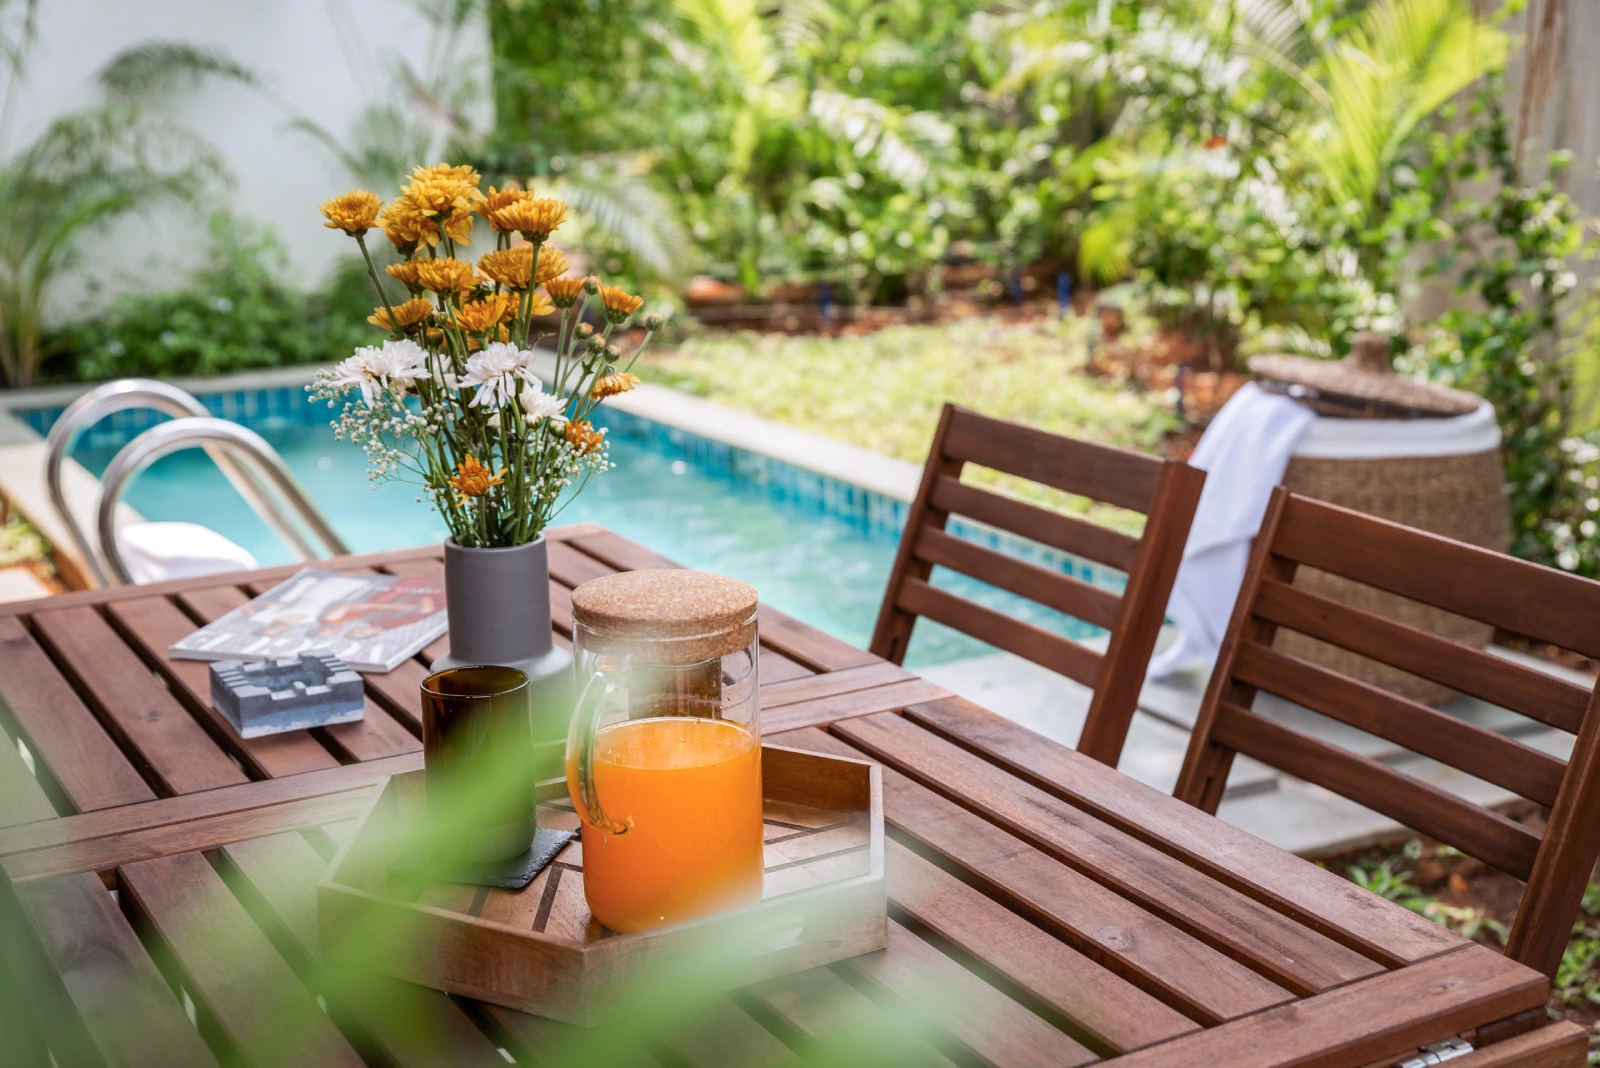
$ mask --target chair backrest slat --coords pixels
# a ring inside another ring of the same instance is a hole
[[[972,601],[948,593],[918,579],[908,579],[902,584],[897,601],[898,606],[911,613],[929,618],[1067,676],[1086,686],[1093,687],[1099,675],[1102,663],[1101,654],[1044,629],[1012,618]]]
[[[1444,639],[1269,578],[1262,582],[1253,607],[1256,616],[1412,673],[1570,733],[1578,732],[1591,692],[1557,676],[1534,672],[1505,658]]]
[[[1094,689],[1078,749],[1113,766],[1118,761],[1197,505],[1205,474],[1185,464],[1062,437],[946,404],[910,512],[870,646],[872,653],[902,663],[917,617],[924,616],[1061,673]],[[962,474],[969,463],[1146,515],[1145,529],[1139,537],[962,483]],[[929,584],[934,567],[946,568],[1112,632],[1105,654]],[[954,515],[1128,574],[1122,595],[947,531]]]
[[[1498,813],[1466,804],[1444,790],[1411,777],[1371,758],[1355,754],[1248,710],[1225,703],[1212,733],[1217,742],[1304,780],[1360,802],[1444,842],[1472,841],[1472,855],[1518,878],[1527,878],[1539,846],[1539,835]]]
[[[984,548],[971,541],[931,528],[925,528],[916,534],[912,556],[928,563],[945,567],[1108,630],[1114,626],[1119,612],[1121,599],[1118,594],[1046,568]]]
[[[1293,586],[1299,567],[1315,568],[1405,598],[1584,653],[1600,645],[1600,583],[1289,493],[1279,488],[1266,511],[1228,631],[1200,709],[1175,796],[1215,812],[1235,753],[1241,753],[1358,802],[1529,882],[1508,943],[1508,954],[1553,977],[1600,847],[1600,690],[1586,689],[1527,663],[1487,653]],[[1567,761],[1521,741],[1270,648],[1281,627],[1365,656],[1577,735]],[[1381,762],[1286,725],[1251,707],[1263,691],[1552,808],[1543,834],[1407,773],[1404,761]]]
[[[1137,453],[1079,441],[1015,423],[993,419],[965,409],[954,408],[943,445],[947,455],[1074,494],[1148,514],[1154,498],[1162,462]]]
[[[1242,641],[1233,666],[1233,676],[1266,692],[1290,699],[1314,711],[1471,774],[1547,806],[1554,804],[1565,769],[1565,762],[1499,734],[1414,701],[1251,641]]]
[[[1369,517],[1339,508],[1336,514],[1315,514],[1297,507],[1285,514],[1275,545],[1278,553],[1308,566],[1341,575],[1439,608],[1592,657],[1600,657],[1600,588],[1570,587],[1568,574],[1489,550],[1456,542],[1447,554],[1431,553],[1434,535],[1393,523],[1368,526]]]
[[[1139,547],[1139,539],[1129,534],[962,483],[949,476],[941,475],[935,481],[931,497],[932,507],[1002,529],[1051,547],[1126,572],[1132,568]]]

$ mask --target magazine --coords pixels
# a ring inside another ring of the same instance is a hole
[[[356,671],[386,673],[447,631],[443,580],[306,569],[172,645],[169,652],[173,658],[211,661],[237,658],[248,661],[290,656],[312,649],[326,649]]]

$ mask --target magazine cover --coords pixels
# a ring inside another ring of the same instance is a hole
[[[259,660],[294,655],[309,649],[327,649],[356,671],[387,672],[447,631],[443,579],[356,574],[306,569],[171,646],[169,653],[173,658],[211,661],[226,659]]]

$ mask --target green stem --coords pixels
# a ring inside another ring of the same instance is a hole
[[[632,355],[627,365],[623,370],[624,373],[630,372],[632,368],[653,338],[655,332],[647,330],[646,335]]]
[[[531,295],[537,283],[538,265],[541,254],[543,241],[532,241],[532,262],[527,293]],[[531,297],[529,303],[530,313],[527,318],[524,334],[524,348],[532,348],[532,337]]]
[[[354,234],[355,238],[361,251],[371,280],[389,317],[393,337],[398,340],[404,336],[383,286],[380,280],[373,260],[365,243],[364,234]]]
[[[570,314],[570,308],[562,308],[557,337],[555,369],[552,390],[556,391],[563,376],[563,369],[567,355],[567,348],[569,340],[568,329]]]

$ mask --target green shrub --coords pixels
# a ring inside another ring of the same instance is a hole
[[[61,341],[68,354],[51,367],[52,377],[91,381],[124,376],[209,376],[250,369],[338,360],[375,336],[376,330],[364,321],[372,308],[359,262],[337,271],[331,281],[314,294],[301,293],[281,280],[288,262],[283,247],[268,230],[220,213],[210,219],[211,246],[205,265],[192,274],[185,289],[165,292],[126,294],[115,299],[103,316],[65,328]]]

